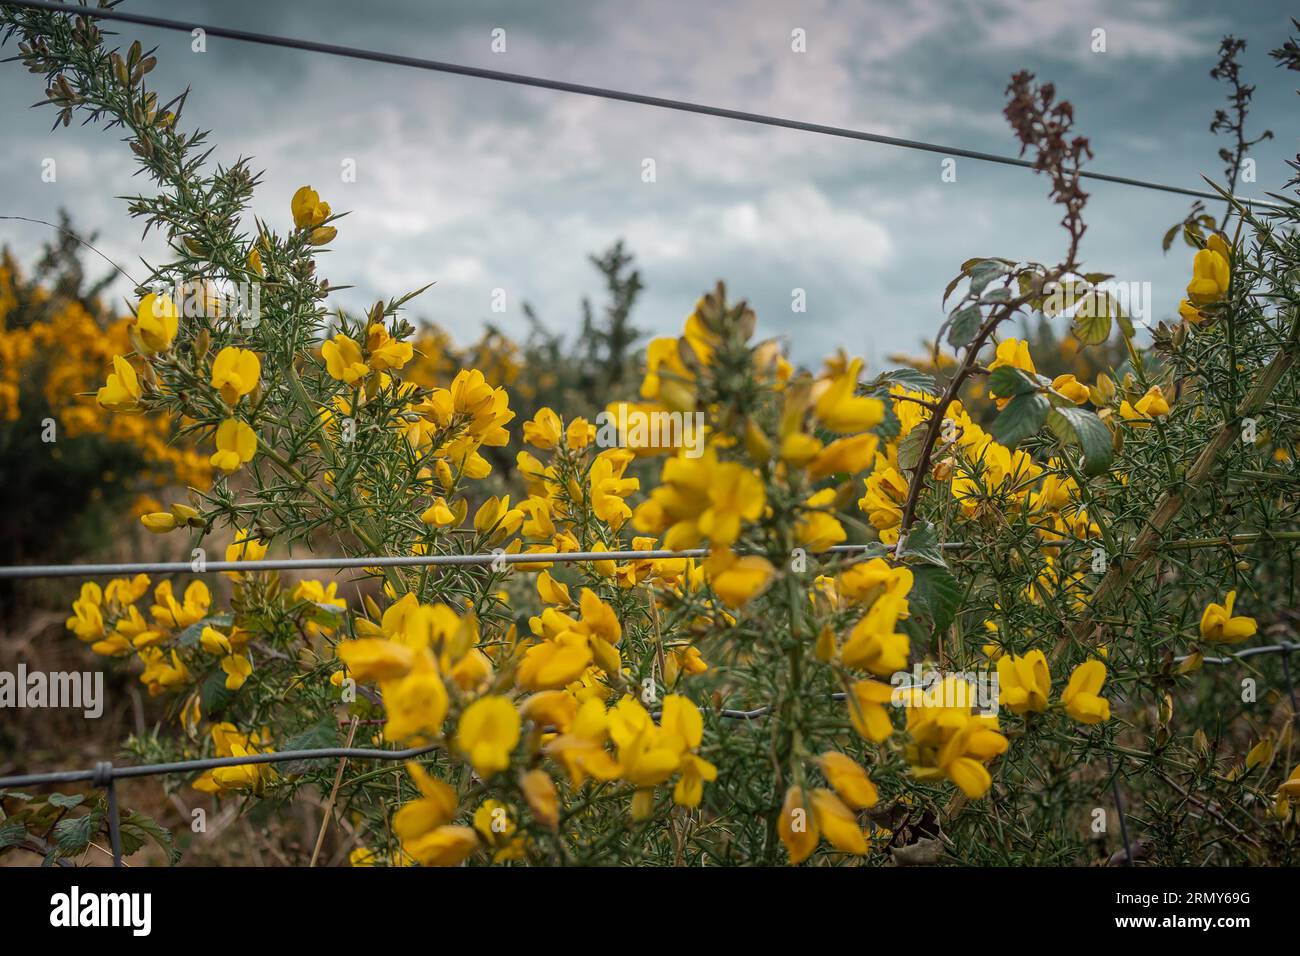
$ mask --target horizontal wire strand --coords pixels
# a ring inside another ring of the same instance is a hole
[[[216,37],[487,80],[709,116],[759,125],[812,133],[1023,168],[1034,169],[1033,161],[1015,157],[832,125],[828,125],[597,86],[335,44],[111,10],[73,7],[44,0],[0,0],[0,5],[112,21],[187,33],[197,28]],[[1221,202],[1223,194],[1082,169],[1079,176],[1089,179]],[[1267,200],[1233,197],[1239,203],[1282,210],[1282,204]]]
[[[393,567],[456,566],[532,564],[706,558],[710,551],[705,548],[679,550],[630,550],[608,551],[488,553],[367,557],[351,557],[221,561],[157,562],[0,566],[0,579],[14,579],[86,576],[124,576],[142,573],[149,574],[244,572],[283,570],[336,570]],[[837,545],[813,554],[847,554],[870,551],[881,546],[877,541],[863,544]],[[959,550],[969,546],[963,542],[943,542],[938,546],[944,550]],[[1057,547],[1067,543],[1062,541],[1045,541],[1040,546]]]
[[[0,579],[115,576],[146,574],[196,574],[290,570],[335,570],[402,567],[499,565],[704,558],[710,553],[706,548],[680,549],[556,552],[505,552],[435,555],[291,558],[254,560],[100,563],[0,566]],[[1195,540],[1166,542],[1165,547],[1176,550],[1190,545],[1232,547],[1241,544],[1267,543],[1276,537],[1266,531]],[[814,552],[814,556],[868,552],[882,547],[878,541],[858,544],[837,545]],[[1080,539],[1048,539],[1037,543],[1036,547],[1057,548],[1085,542]],[[937,544],[942,551],[959,551],[971,546],[969,542],[951,541]],[[894,551],[896,546],[890,546],[879,553],[883,557]],[[1278,534],[1276,540],[1289,539],[1288,535]]]
[[[365,748],[323,748],[262,753],[239,756],[203,758],[184,761],[117,767],[102,761],[91,769],[59,771],[0,777],[0,788],[83,782],[91,782],[99,786],[118,779],[185,773],[236,766],[293,762],[322,759],[341,759],[395,761],[413,759],[438,749],[440,744],[393,751],[384,751]],[[1234,655],[1220,658],[1203,658],[1204,663],[1225,664],[1268,653],[1290,653],[1300,651],[1300,643],[1283,642],[1279,644],[1248,648]],[[721,717],[729,719],[752,720],[769,714],[772,709],[769,704],[749,710],[722,709],[718,712]],[[834,700],[845,700],[848,696],[841,691],[829,696]],[[1188,658],[1180,657],[1174,660],[1180,662]]]

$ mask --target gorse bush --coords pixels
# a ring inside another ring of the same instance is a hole
[[[116,317],[101,300],[107,279],[88,284],[65,218],[63,239],[47,247],[32,275],[25,275],[8,250],[0,261],[0,483],[24,493],[7,495],[0,509],[0,539],[7,564],[70,558],[109,539],[121,510],[152,511],[163,488],[178,484],[205,487],[212,481],[208,457],[187,444],[172,441],[173,423],[166,415],[120,416],[103,409],[94,399],[107,361],[131,349],[127,317]]]
[[[1069,105],[1027,73],[1012,77],[1005,116],[1049,188],[1064,230],[1061,261],[1043,265],[991,256],[965,262],[946,292],[954,307],[926,366],[866,375],[860,360],[838,354],[817,371],[793,367],[750,308],[719,284],[696,303],[680,336],[654,339],[609,407],[512,408],[507,374],[439,364],[437,347],[402,316],[410,295],[378,302],[362,316],[332,312],[315,256],[347,223],[308,185],[285,199],[283,219],[250,221],[246,209],[258,180],[246,162],[209,168],[204,134],[179,132],[184,96],[165,104],[147,85],[154,58],[139,47],[109,49],[93,21],[5,9],[0,16],[65,124],[79,113],[120,129],[156,189],[129,206],[168,239],[171,259],[156,266],[96,400],[119,417],[179,419],[182,435],[210,452],[216,477],[141,518],[202,568],[210,533],[234,533],[225,557],[254,560],[323,543],[350,556],[520,555],[488,563],[374,568],[358,581],[284,580],[275,572],[84,584],[67,626],[98,653],[137,668],[149,693],[168,701],[174,725],[127,745],[135,757],[235,756],[349,742],[430,749],[410,763],[336,766],[241,764],[170,783],[250,807],[287,807],[305,787],[334,795],[354,864],[563,863],[1077,863],[1150,859],[1165,863],[1287,863],[1295,860],[1295,696],[1285,655],[1227,656],[1295,634],[1295,448],[1300,435],[1297,201],[1254,210],[1226,196],[1223,220],[1188,217],[1188,293],[1144,345],[1104,274],[1079,260],[1086,201],[1078,173],[1092,154]],[[603,260],[618,315],[600,355],[629,368],[631,284],[619,255]],[[1042,376],[1028,342],[1006,333],[1030,321],[1071,339],[1069,371]],[[231,287],[257,288],[256,307],[190,308],[159,289],[190,288],[229,303]],[[103,826],[103,804],[91,806],[51,852],[74,853]],[[625,549],[698,552],[689,558],[599,558]],[[35,830],[54,816],[39,802],[8,821]],[[511,468],[498,455],[513,435],[524,443]]]

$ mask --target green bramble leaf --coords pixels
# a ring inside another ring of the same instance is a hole
[[[1083,452],[1085,474],[1092,475],[1102,473],[1109,467],[1113,459],[1114,449],[1111,432],[1103,422],[1092,412],[1076,407],[1053,408],[1046,418],[1049,428],[1061,441],[1078,445]]]
[[[990,373],[988,381],[989,390],[998,398],[1014,398],[1020,395],[1032,393],[1039,390],[1039,384],[1029,374],[1014,366],[1004,365],[995,369]]]
[[[978,295],[982,294],[985,288],[995,279],[1008,273],[1010,269],[1006,263],[995,260],[982,260],[970,270],[970,289],[973,294]]]
[[[0,826],[0,849],[22,844],[27,838],[27,830],[21,822],[11,821]]]
[[[1098,345],[1106,342],[1110,334],[1113,320],[1122,315],[1123,311],[1117,300],[1106,292],[1095,289],[1082,297],[1073,319],[1073,334],[1083,345]]]
[[[224,711],[234,696],[234,692],[227,689],[225,685],[226,675],[221,669],[216,669],[207,676],[200,688],[200,702],[202,713],[210,716],[219,714]]]
[[[1075,279],[1066,279],[1045,286],[1041,310],[1046,318],[1054,318],[1082,301],[1092,291],[1092,283]]]
[[[309,728],[286,741],[280,749],[287,751],[333,748],[340,745],[337,720],[332,712],[327,714]],[[316,766],[324,766],[318,761],[289,761],[281,765],[281,770],[286,774],[302,773]]]
[[[955,311],[951,317],[947,335],[947,341],[953,348],[959,348],[970,342],[979,330],[982,319],[982,314],[978,306],[970,305]]]
[[[123,855],[135,854],[150,838],[165,852],[169,865],[175,865],[181,857],[181,851],[176,847],[171,833],[145,814],[135,810],[130,810],[121,816],[120,827]]]
[[[1019,395],[1011,400],[995,420],[990,431],[996,441],[1009,447],[1014,446],[1024,439],[1037,433],[1044,423],[1051,408],[1050,402],[1045,395],[1036,391],[1031,393]]]
[[[929,395],[937,394],[937,387],[934,377],[927,373],[908,367],[901,367],[882,372],[867,386],[866,391],[871,392],[883,391],[896,384],[901,385],[911,391],[918,391]]]
[[[920,461],[925,445],[925,440],[929,429],[923,422],[914,427],[897,445],[897,456],[899,469],[905,472],[914,469]]]
[[[913,570],[914,586],[910,596],[916,600],[920,611],[929,615],[933,622],[935,633],[942,633],[950,627],[960,606],[963,595],[962,585],[946,568],[930,564],[916,566]]]
[[[89,813],[80,817],[65,819],[56,824],[53,830],[55,848],[60,856],[73,856],[84,852],[98,832],[104,820],[105,814],[102,808],[95,808]]]
[[[929,522],[919,522],[906,534],[900,556],[905,559],[910,559],[927,564],[947,568],[939,535],[934,525]]]

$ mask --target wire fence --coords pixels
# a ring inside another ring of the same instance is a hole
[[[48,772],[0,777],[0,789],[87,782],[105,791],[111,852],[114,867],[123,866],[120,824],[116,787],[116,780],[175,774],[189,774],[220,768],[336,759],[342,761],[350,760],[401,761],[413,759],[438,749],[440,744],[435,743],[424,746],[388,751],[367,748],[335,747],[259,753],[240,756],[203,758],[163,763],[116,766],[110,761],[99,761],[92,768]],[[1289,655],[1300,650],[1300,643],[1283,642],[1278,644],[1248,648],[1235,655],[1225,657],[1203,658],[1203,663],[1228,664],[1257,655],[1281,653],[1294,710],[1296,694],[1290,676]],[[766,716],[774,710],[770,704],[748,710],[722,709],[718,715],[724,719],[753,720]],[[829,696],[834,700],[845,700],[848,694],[838,692]],[[1118,808],[1122,806],[1117,789],[1114,796]],[[1180,663],[1188,658],[1184,656],[1174,660]]]

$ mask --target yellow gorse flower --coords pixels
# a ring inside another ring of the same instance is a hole
[[[509,766],[511,753],[519,740],[521,724],[520,717],[513,704],[504,697],[494,695],[479,698],[467,707],[459,722],[455,746],[469,758],[479,776],[489,777]]]
[[[625,499],[640,488],[639,479],[624,477],[624,473],[633,456],[632,452],[622,449],[609,449],[598,455],[589,470],[589,483],[592,507],[597,517],[608,524],[616,532],[633,514]]]
[[[778,818],[778,835],[786,849],[790,864],[796,865],[807,859],[816,849],[822,837],[837,851],[859,856],[868,854],[869,844],[855,814],[833,790],[822,788],[807,788],[795,784],[787,790]],[[843,785],[861,799],[868,795],[858,780],[850,780],[851,772],[832,760],[830,764]]]
[[[638,701],[626,696],[607,712],[600,699],[590,698],[584,701],[563,732],[548,744],[547,752],[561,763],[576,787],[589,777],[607,781],[621,779],[638,788],[633,807],[635,816],[645,809],[654,788],[679,775],[673,790],[673,801],[684,806],[698,806],[705,783],[716,779],[717,769],[694,752],[702,742],[703,720],[698,708],[684,696],[670,694],[665,697],[659,725]],[[608,740],[617,747],[616,759],[603,748]]]
[[[261,370],[260,358],[251,351],[235,347],[226,347],[219,352],[213,363],[211,375],[211,386],[219,391],[226,404],[232,407],[236,405],[241,397],[251,392],[258,386]]]
[[[180,527],[191,526],[203,527],[203,523],[195,509],[179,503],[174,503],[167,512],[151,512],[141,515],[141,523],[150,531],[156,533],[166,533]]]
[[[135,320],[131,327],[146,353],[150,355],[167,351],[177,336],[179,319],[176,304],[168,295],[151,293],[142,298],[137,308]]]
[[[473,818],[474,829],[489,848],[493,849],[493,863],[523,858],[525,849],[525,838],[515,836],[518,828],[513,812],[502,802],[493,798],[488,798],[476,809]]]
[[[459,515],[447,502],[442,496],[437,496],[432,501],[430,505],[421,515],[421,520],[425,523],[440,528],[457,526],[463,521],[464,515],[463,510]],[[463,506],[463,501],[457,503]]]
[[[1215,233],[1210,236],[1206,248],[1200,250],[1195,254],[1193,262],[1193,277],[1187,288],[1188,300],[1197,305],[1206,305],[1217,301],[1227,294],[1231,279],[1231,254],[1226,242],[1221,235]]]
[[[835,376],[814,388],[814,416],[821,425],[831,431],[840,434],[852,434],[863,432],[880,424],[884,416],[884,405],[880,400],[855,394],[863,362],[859,359],[853,359],[843,373]]]
[[[1071,374],[1062,374],[1053,379],[1052,386],[1053,390],[1067,398],[1077,405],[1081,405],[1090,400],[1090,393],[1088,387],[1079,381]]]
[[[999,682],[999,704],[1006,707],[1016,714],[1023,714],[1030,711],[1042,713],[1046,711],[1051,688],[1051,675],[1046,657],[1042,651],[1035,649],[1022,656],[1004,654],[997,659],[997,671]]]
[[[1077,666],[1072,672],[1067,685],[1061,696],[1061,702],[1069,716],[1080,723],[1088,725],[1104,722],[1110,718],[1109,701],[1099,694],[1107,673],[1105,664],[1100,660],[1092,659]]]
[[[820,836],[815,817],[807,799],[805,789],[795,784],[787,789],[778,817],[778,835],[784,846],[791,864],[796,865],[807,859],[816,849]]]
[[[97,641],[106,634],[101,606],[103,602],[103,594],[97,583],[88,581],[83,584],[80,590],[80,596],[72,605],[73,615],[66,620],[66,627],[75,633],[79,639],[89,642]]]
[[[245,791],[260,792],[266,784],[278,778],[273,765],[264,763],[220,767],[204,772],[192,785],[194,789],[207,793],[217,794],[229,791]],[[229,721],[211,725],[210,732],[216,756],[223,757],[243,757],[255,754],[273,752],[263,741],[263,732],[242,733]]]
[[[667,550],[689,549],[707,541],[716,546],[728,547],[739,538],[744,522],[758,520],[766,503],[764,486],[758,475],[740,463],[719,461],[715,448],[708,448],[700,458],[679,457],[665,461],[661,478],[662,484],[652,490],[650,498],[635,510],[632,523],[638,531],[662,537]]]
[[[557,827],[559,819],[559,806],[557,792],[553,781],[545,771],[536,768],[521,776],[520,787],[535,819],[542,825],[552,829]]]
[[[877,453],[872,473],[864,480],[865,494],[858,501],[859,508],[868,515],[868,520],[877,531],[882,542],[888,544],[896,543],[898,536],[898,529],[902,519],[902,506],[908,491],[908,480],[881,455]]]
[[[879,440],[875,434],[865,433],[838,439],[828,444],[815,454],[806,467],[810,478],[816,479],[839,473],[851,475],[864,471],[874,463]]]
[[[361,348],[354,340],[342,333],[338,333],[331,339],[325,341],[321,347],[321,352],[326,364],[327,371],[330,376],[349,385],[354,385],[369,374],[370,369],[363,359]]]
[[[819,765],[827,780],[843,802],[848,806],[857,810],[870,808],[878,802],[879,796],[877,789],[868,776],[864,768],[851,758],[835,751],[829,751],[822,754],[818,760]]]
[[[738,556],[726,549],[714,549],[704,563],[703,569],[710,586],[725,606],[738,609],[755,598],[765,590],[775,575],[775,569],[768,559],[760,555],[750,555]]]
[[[1136,425],[1143,426],[1150,423],[1146,420],[1168,416],[1170,412],[1170,406],[1160,386],[1152,385],[1145,394],[1132,405],[1126,400],[1121,403],[1120,413],[1122,418]]]
[[[410,343],[393,339],[382,324],[375,323],[368,326],[365,349],[352,338],[340,332],[321,344],[321,355],[325,362],[327,374],[349,386],[357,384],[373,373],[402,369],[413,357],[413,347]]]
[[[237,470],[244,464],[252,460],[256,452],[257,444],[257,435],[250,426],[236,419],[225,419],[216,431],[215,440],[217,451],[209,458],[213,466],[229,474]]]
[[[413,359],[414,351],[411,342],[395,340],[381,322],[373,322],[367,328],[366,348],[369,368],[376,372],[401,369]]]
[[[646,351],[646,373],[641,385],[640,394],[642,398],[655,401],[664,408],[685,413],[694,410],[696,405],[695,375],[687,366],[682,356],[682,346],[677,338],[658,338],[650,341]],[[679,340],[694,354],[687,337]],[[696,341],[702,343],[703,339],[697,336]]]
[[[1004,366],[1010,366],[1036,375],[1036,367],[1029,350],[1028,341],[1016,339],[1006,339],[997,344],[995,358],[989,365],[989,371]]]
[[[337,655],[347,668],[348,674],[358,681],[366,683],[393,680],[406,676],[415,664],[416,652],[408,646],[385,638],[362,638],[341,642],[337,648]]]
[[[386,739],[417,744],[441,736],[443,723],[449,709],[449,696],[430,651],[425,648],[413,651],[412,662],[408,671],[394,678],[381,681],[380,688],[384,703],[387,720],[384,727],[384,735]],[[350,671],[352,661],[347,661]]]
[[[890,594],[883,594],[876,598],[867,612],[852,629],[841,650],[841,658],[846,667],[866,670],[878,676],[888,676],[906,668],[910,646],[908,635],[897,631],[898,622],[908,616],[906,599]]]
[[[142,393],[137,373],[127,360],[121,356],[114,356],[112,360],[113,371],[109,375],[105,386],[98,390],[97,401],[100,406],[111,411],[128,412],[138,409]]]
[[[881,743],[890,737],[894,730],[887,707],[893,702],[893,687],[873,680],[859,680],[852,684],[847,705],[851,723],[857,733],[865,739],[875,743]]]
[[[1287,779],[1279,786],[1275,800],[1275,809],[1277,816],[1284,819],[1291,813],[1293,800],[1300,800],[1300,763],[1291,772]]]
[[[970,798],[983,797],[993,782],[985,764],[1007,749],[1008,741],[998,730],[997,716],[972,714],[976,698],[974,686],[959,677],[947,676],[927,690],[914,689],[908,694],[906,728],[911,739],[905,751],[913,773],[920,780],[950,779]]]
[[[291,201],[291,210],[296,228],[309,231],[308,241],[313,245],[322,245],[332,241],[338,232],[331,226],[323,226],[322,223],[332,215],[329,204],[321,200],[318,193],[309,186],[303,186],[296,191]]]
[[[291,209],[295,226],[300,229],[312,228],[319,225],[330,216],[331,212],[329,204],[321,201],[318,193],[309,186],[302,186],[295,193],[291,201]]]
[[[1204,610],[1200,622],[1200,633],[1203,639],[1214,642],[1233,644],[1246,640],[1256,633],[1258,625],[1254,617],[1244,616],[1234,616],[1233,612],[1236,598],[1236,590],[1228,593],[1223,605],[1209,603]]]
[[[523,441],[534,447],[543,450],[550,450],[555,448],[559,442],[563,431],[563,423],[559,416],[549,407],[539,409],[532,420],[523,424]]]
[[[253,531],[235,528],[234,541],[225,549],[225,560],[230,561],[259,561],[263,559],[269,550],[269,544],[265,542]],[[235,571],[226,571],[226,576],[238,582],[241,578],[241,572]]]
[[[393,830],[401,842],[403,850],[423,866],[456,866],[478,848],[479,841],[474,828],[450,825],[457,812],[458,797],[455,790],[447,784],[433,777],[419,764],[412,761],[405,765],[420,794],[418,798],[401,806],[393,817]]]
[[[518,668],[517,679],[521,687],[532,690],[545,690],[563,687],[578,679],[593,662],[608,673],[618,673],[620,669],[619,655],[615,647],[622,637],[622,629],[615,611],[590,589],[583,589],[579,604],[582,619],[578,620],[553,608],[546,608],[541,615],[530,620],[530,629],[541,641],[526,648]]]
[[[173,630],[182,630],[203,619],[206,615],[211,604],[211,593],[203,581],[195,580],[188,585],[184,593],[183,601],[177,601],[174,596],[171,581],[162,581],[154,591],[155,603],[151,609],[151,614],[155,622],[164,627]]]
[[[1192,325],[1199,325],[1205,321],[1205,314],[1198,308],[1186,299],[1182,299],[1179,304],[1178,311],[1181,318],[1186,322]]]

